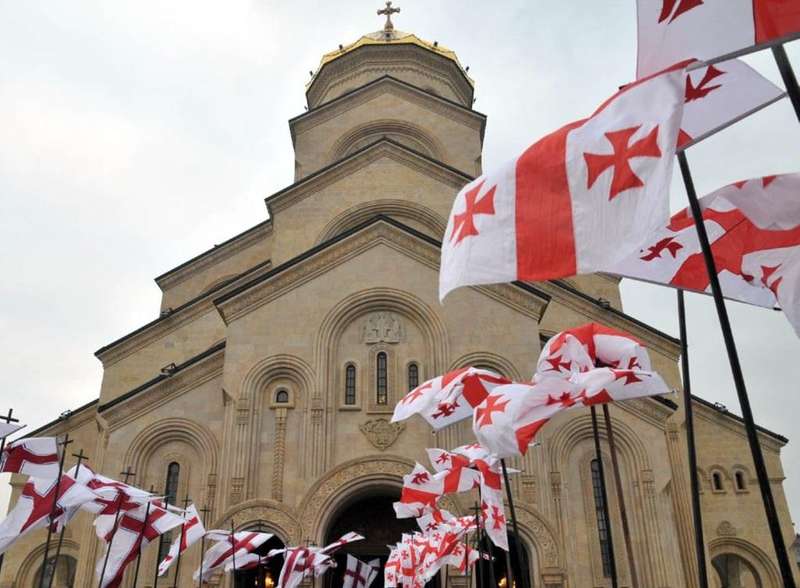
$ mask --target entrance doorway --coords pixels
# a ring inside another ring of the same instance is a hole
[[[265,566],[250,570],[238,571],[235,573],[234,588],[272,588],[277,585],[283,563],[283,557],[279,556],[269,561]],[[269,551],[275,549],[282,549],[285,545],[276,535],[253,552],[262,556],[266,556]],[[273,532],[261,525],[259,525],[245,529],[249,531],[266,532]]]

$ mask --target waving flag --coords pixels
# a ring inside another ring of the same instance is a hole
[[[189,546],[200,540],[205,532],[204,527],[194,504],[192,504],[186,510],[181,527],[179,535],[173,542],[168,553],[159,565],[158,570],[158,575],[160,576],[166,573],[178,556],[187,550]]]
[[[368,588],[378,575],[378,571],[370,564],[362,562],[348,553],[346,565],[343,588]]]
[[[465,492],[480,486],[480,472],[467,468],[461,468],[446,470],[432,474],[420,464],[416,464],[411,473],[405,476],[401,494],[400,501],[394,503],[395,514],[399,518],[420,517],[426,508],[435,506],[439,498],[445,494]]]
[[[42,438],[25,438],[7,444],[0,456],[0,472],[18,473],[40,478],[57,478],[59,471],[59,458],[56,437],[44,437]]]
[[[709,236],[723,294],[730,299],[770,308],[780,306],[800,337],[800,197],[800,173],[795,173],[747,180],[724,187],[700,199],[704,222]],[[653,234],[639,251],[610,268],[610,272],[623,276],[705,293],[709,293],[710,285],[693,220],[687,208],[673,216],[669,224]]]
[[[196,580],[200,579],[200,569],[202,569],[203,581],[208,581],[213,574],[214,570],[233,562],[234,558],[238,560],[258,548],[269,540],[274,534],[244,531],[232,533],[224,531],[212,531],[207,534],[207,538],[215,542],[213,546],[207,550],[203,558],[201,568],[197,569],[192,577]]]
[[[591,273],[616,262],[638,246],[668,219],[669,184],[680,122],[682,118],[686,84],[685,62],[644,80],[627,85],[595,111],[590,118],[569,124],[535,143],[513,161],[483,175],[464,187],[455,199],[443,241],[439,290],[440,299],[456,287],[523,280],[544,280]]]
[[[800,36],[800,4],[794,0],[637,0],[638,40],[638,54],[637,77],[644,77],[687,58],[695,58],[709,62],[718,61],[753,51]]]

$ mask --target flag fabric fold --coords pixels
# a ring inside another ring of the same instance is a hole
[[[369,563],[362,562],[348,553],[347,557],[344,580],[342,584],[343,588],[368,588],[379,574],[376,568]]]
[[[206,536],[215,543],[204,554],[201,567],[196,570],[193,577],[196,582],[200,577],[200,570],[202,569],[202,581],[207,582],[218,568],[224,568],[229,564],[233,565],[234,560],[237,562],[272,538],[274,534],[246,531],[241,531],[233,534],[221,530],[209,531]]]
[[[0,455],[0,472],[17,473],[39,478],[57,478],[59,471],[59,457],[56,437],[43,437],[41,438],[26,438],[11,442],[7,444]]]
[[[159,564],[158,571],[159,576],[164,575],[180,554],[184,552],[192,545],[201,539],[205,532],[205,529],[194,504],[192,504],[186,509],[180,529],[178,531],[178,535],[171,545],[168,553]]]

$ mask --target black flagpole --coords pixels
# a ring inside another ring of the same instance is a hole
[[[235,527],[233,518],[231,518],[231,536],[232,554],[233,574],[232,576],[234,584],[236,580],[236,561],[235,556],[236,548],[235,531]]]
[[[795,588],[792,566],[789,560],[776,509],[761,446],[759,440],[730,323],[719,282],[716,265],[714,260],[685,152],[681,151],[677,155],[684,183],[706,265],[710,284],[725,344],[756,473],[765,510],[766,517],[783,582],[785,588]]]
[[[198,588],[201,588],[203,580],[203,569],[204,549],[205,533],[206,535],[205,527],[206,521],[204,520],[200,522],[202,522],[204,528],[204,532],[201,536],[200,561]],[[210,510],[206,505],[198,512],[203,515],[203,518],[205,519]],[[177,571],[175,581],[173,588],[177,588]]]
[[[791,64],[789,60],[783,44],[779,44],[772,47],[772,53],[781,75],[786,89],[799,122],[800,120],[800,87]]]
[[[175,577],[173,588],[177,588],[178,573],[179,575],[181,556],[182,552],[180,548],[183,544],[184,532],[184,526],[182,523],[181,529],[181,533],[178,553],[176,562]],[[185,525],[186,513],[186,509],[191,500],[187,493],[184,499],[183,504],[184,511],[183,515],[184,523]],[[156,559],[156,575],[154,581],[153,588],[156,588],[158,579],[158,570],[159,564],[158,560],[159,552]]]
[[[152,498],[148,498],[142,527],[139,533],[136,564],[134,575],[134,579],[133,588],[136,588],[138,581],[138,575],[140,566],[142,551],[142,544],[148,522],[150,509]],[[151,495],[155,492],[153,484],[150,487],[150,493]]]
[[[705,547],[697,468],[697,459],[694,430],[693,407],[692,403],[688,351],[688,341],[683,290],[677,289],[679,326],[681,346],[681,366],[687,442],[690,473],[690,483],[696,555],[698,567],[698,578],[700,588],[708,588],[708,582],[705,552]]]
[[[520,567],[522,588],[533,588],[534,583],[532,578],[529,576],[528,571],[523,568],[524,560],[521,541],[522,541],[518,528],[514,503],[508,474],[505,459],[501,459],[501,465],[509,506],[515,542],[515,550],[518,563]],[[509,564],[509,587],[513,586],[513,573]]]
[[[61,550],[65,533],[66,524],[66,520],[60,532],[59,539],[54,558],[56,567]],[[79,469],[82,461],[89,458],[83,453],[83,449],[80,449],[78,454],[71,454],[78,459],[77,460],[75,474],[75,479],[77,480]],[[49,579],[48,588],[52,588],[52,585],[55,574],[55,568]]]
[[[610,514],[605,481],[603,462],[600,446],[599,434],[596,407],[591,405],[591,416],[594,441],[602,501],[603,501],[603,510],[606,526],[607,541],[609,549],[609,565],[612,584],[612,588],[618,588],[618,582],[612,534]]]
[[[40,581],[40,588],[44,586],[44,580],[48,566],[48,558],[50,543],[52,536],[54,520],[54,516],[57,510],[57,505],[59,497],[61,481],[68,444],[74,442],[68,438],[70,434],[66,433],[62,442],[57,444],[62,446],[62,451],[59,463],[58,476],[56,480],[54,497],[49,516],[47,538],[44,551],[43,572]],[[55,573],[55,566],[52,572]]]
[[[124,493],[119,489],[117,489],[116,507],[115,518],[107,548],[101,573],[98,585],[98,588],[101,588],[104,580],[111,549],[118,525]],[[128,467],[126,471],[121,472],[121,476],[124,478],[123,482],[127,485],[130,478],[136,474]]]
[[[484,532],[482,535],[482,539],[483,545],[489,556],[489,585],[493,587],[497,586],[495,575],[493,550],[492,547],[493,543],[488,534]],[[481,509],[483,508],[483,503],[481,490],[479,485],[478,490]]]
[[[482,538],[480,520],[480,508],[477,502],[473,508],[475,512],[476,534],[476,544],[478,552],[478,559],[476,565],[476,588],[483,588],[483,563]]]
[[[639,584],[637,571],[634,558],[629,525],[619,466],[614,437],[613,428],[608,405],[604,403],[602,407],[608,442],[612,465],[612,470],[615,482],[615,488],[619,507],[624,540],[631,578],[631,582],[632,588],[638,588]]]
[[[2,420],[8,423],[19,422],[19,419],[13,418],[13,409],[9,409],[7,416],[0,416],[0,420]],[[0,441],[0,454],[1,456],[5,448],[6,442],[7,437],[3,437]],[[0,570],[1,572],[4,559],[4,552],[0,556]]]

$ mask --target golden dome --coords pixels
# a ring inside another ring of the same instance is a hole
[[[366,45],[397,45],[402,44],[415,45],[426,49],[453,61],[459,68],[469,83],[474,87],[474,83],[460,63],[455,52],[443,46],[437,42],[433,43],[424,40],[411,33],[401,31],[384,29],[363,36],[351,44],[342,46],[338,49],[324,54],[321,60],[320,64],[307,86],[312,84],[323,67],[338,58]]]

